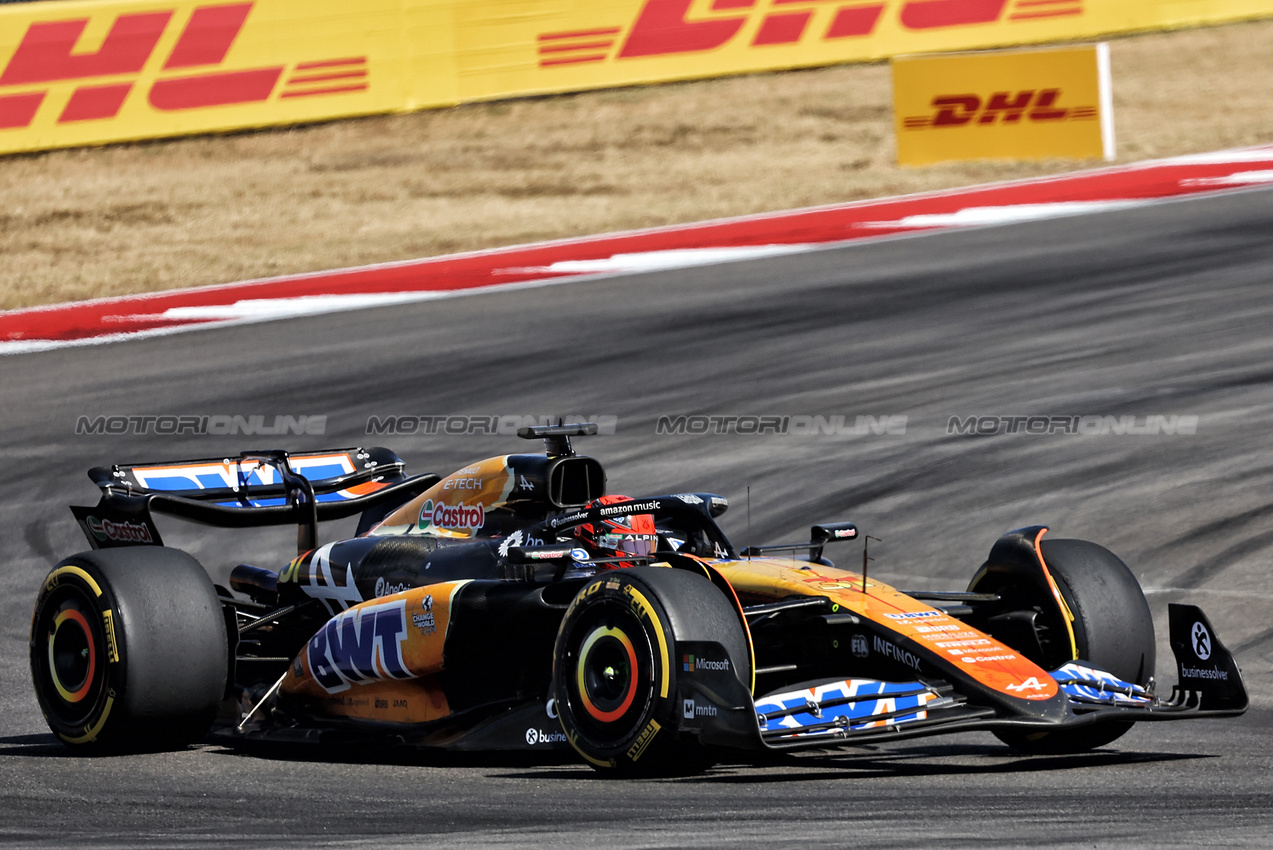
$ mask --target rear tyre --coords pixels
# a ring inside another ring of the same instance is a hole
[[[678,730],[682,707],[677,698],[677,640],[706,640],[720,643],[741,682],[750,680],[750,647],[732,604],[710,581],[693,573],[667,568],[633,568],[599,575],[577,594],[561,623],[554,651],[553,692],[563,729],[575,750],[597,769],[624,775],[666,775],[695,773],[707,768],[715,761],[712,751]]]
[[[1104,547],[1084,540],[1043,539],[1038,547],[1068,609],[1072,614],[1073,647],[1064,623],[1055,615],[1047,630],[1048,638],[1040,641],[1044,655],[1041,665],[1050,670],[1076,659],[1087,661],[1129,682],[1146,685],[1153,676],[1155,661],[1155,639],[1151,612],[1135,575],[1118,557]],[[999,731],[995,735],[1018,751],[1050,754],[1080,752],[1103,746],[1119,738],[1132,727],[1133,722],[1113,721],[1067,731],[1043,732]],[[1041,612],[1055,611],[1055,602],[1042,596],[1044,589],[1032,585],[1012,587],[1012,594],[1033,595]],[[975,582],[971,590],[998,592],[987,584]]]
[[[65,743],[95,751],[128,752],[174,749],[202,739],[210,727],[225,689],[228,669],[228,647],[225,622],[213,585],[201,565],[186,553],[161,547],[129,547],[80,553],[61,562],[49,573],[35,603],[30,641],[30,663],[37,699],[51,731]]]

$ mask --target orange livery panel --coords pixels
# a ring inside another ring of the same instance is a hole
[[[926,662],[934,665],[943,673],[956,673],[1006,696],[1035,701],[1054,698],[1059,692],[1056,681],[1042,668],[990,635],[875,580],[864,579],[860,574],[827,566],[800,566],[798,562],[776,558],[718,562],[716,566],[746,603],[772,602],[790,595],[826,596],[837,606],[836,611],[857,615],[903,637],[897,642],[877,633],[860,651],[879,654],[917,670]],[[912,651],[917,647],[927,651],[921,655]]]
[[[371,533],[377,536],[400,534],[423,534],[440,537],[472,537],[485,525],[488,511],[504,505],[512,498],[517,480],[508,463],[510,456],[501,456],[468,466],[447,476],[416,498],[390,514]]]
[[[434,676],[443,670],[443,650],[450,623],[452,604],[465,580],[421,587],[359,604],[335,615],[311,637],[286,674],[280,688],[280,699],[326,714],[400,723],[421,723],[439,719],[450,713],[448,703]]]

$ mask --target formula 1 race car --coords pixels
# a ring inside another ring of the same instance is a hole
[[[93,548],[58,563],[40,589],[33,615],[29,655],[36,694],[51,730],[65,743],[93,750],[131,751],[183,746],[208,736],[229,747],[398,747],[562,758],[572,751],[599,769],[630,775],[689,772],[731,756],[986,729],[1021,752],[1071,752],[1104,746],[1136,722],[1242,714],[1248,701],[1239,669],[1198,607],[1172,604],[1169,627],[1179,683],[1165,699],[1154,690],[1155,637],[1149,609],[1134,575],[1115,555],[1091,542],[1046,538],[1044,526],[1019,529],[1000,537],[965,591],[896,591],[862,573],[835,567],[823,554],[828,546],[861,537],[852,522],[813,524],[808,542],[735,549],[714,521],[729,504],[715,493],[682,493],[635,498],[605,496],[606,475],[598,460],[574,453],[569,438],[596,432],[587,424],[523,428],[520,436],[544,440],[546,452],[493,457],[447,475],[405,476],[402,462],[387,449],[245,453],[238,458],[95,468],[88,473],[103,493],[97,506],[71,508]],[[163,546],[152,512],[226,528],[296,523],[299,555],[280,570],[239,564],[221,588],[189,554]],[[583,545],[585,529],[631,534],[648,545],[609,553]],[[356,537],[319,545],[320,520],[360,516]]]

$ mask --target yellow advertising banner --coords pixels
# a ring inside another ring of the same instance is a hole
[[[957,51],[1088,38],[1102,34],[1188,26],[1273,15],[1273,0],[360,0],[242,0],[58,0],[0,5],[0,153],[266,126],[451,105],[463,102],[888,58],[903,54]]]
[[[1108,44],[1090,46],[899,57],[892,60],[897,159],[900,165],[922,165],[951,160],[1078,158],[1115,158]]]

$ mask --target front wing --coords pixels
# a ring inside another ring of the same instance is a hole
[[[768,749],[789,749],[977,730],[1018,730],[1045,731],[1076,728],[1112,721],[1150,721],[1239,715],[1247,709],[1248,699],[1236,661],[1216,636],[1206,616],[1194,605],[1169,605],[1171,642],[1180,683],[1166,700],[1147,688],[1128,682],[1083,661],[1071,661],[1049,673],[1059,687],[1062,710],[1046,714],[1016,714],[1000,705],[973,705],[952,682],[933,680],[890,682],[853,678],[810,683],[756,698],[755,707],[760,743]]]

